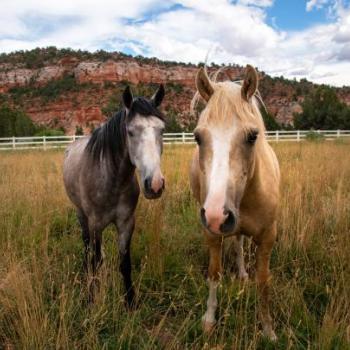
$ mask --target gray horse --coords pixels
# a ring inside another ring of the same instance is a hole
[[[125,108],[93,132],[91,136],[76,141],[67,148],[65,155],[63,171],[64,182],[67,193],[77,210],[77,214],[82,230],[82,236],[85,247],[84,265],[87,270],[91,269],[94,277],[103,260],[101,250],[102,232],[109,223],[115,224],[119,235],[120,270],[123,276],[126,292],[126,302],[129,307],[134,306],[134,292],[131,275],[130,245],[135,223],[135,211],[140,191],[138,182],[135,172],[135,168],[139,170],[144,196],[149,199],[159,198],[164,188],[164,179],[160,167],[160,161],[162,150],[162,134],[165,125],[163,115],[158,109],[164,97],[164,88],[162,84],[151,99],[140,97],[134,98],[128,86],[123,93],[123,101]],[[94,287],[90,288],[90,298],[93,298]]]

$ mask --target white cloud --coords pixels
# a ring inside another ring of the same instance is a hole
[[[308,0],[306,4],[306,10],[309,11],[313,10],[314,8],[319,9],[323,7],[325,5],[331,1],[328,0]]]
[[[112,50],[131,50],[136,53],[163,59],[198,63],[204,60],[209,51],[208,62],[245,64],[250,63],[273,75],[284,75],[290,78],[306,77],[311,80],[339,85],[350,84],[350,9],[338,1],[334,21],[330,24],[320,25],[298,32],[284,32],[268,24],[266,16],[266,7],[272,5],[273,0],[239,0],[235,2],[224,0],[182,0],[178,1],[146,0],[97,0],[63,0],[57,1],[47,0],[43,2],[39,0],[2,0],[2,12],[0,12],[0,51],[5,52],[54,45],[60,47],[71,47],[77,49],[95,50],[106,47]],[[319,6],[325,1],[309,1],[311,8]]]
[[[214,48],[217,54],[226,53],[226,61],[232,61],[233,56],[256,56],[268,49],[273,49],[281,35],[264,23],[264,13],[258,9],[252,9],[242,6],[233,6],[224,1],[216,1],[216,7],[206,6],[207,1],[182,1],[187,8],[162,14],[152,21],[135,26],[126,26],[126,35],[134,40],[140,40],[149,47],[152,52],[157,56],[168,59],[181,59],[185,61],[202,61],[205,57],[205,52]]]
[[[238,0],[238,3],[242,5],[251,5],[261,7],[269,7],[273,5],[274,1],[275,0]]]

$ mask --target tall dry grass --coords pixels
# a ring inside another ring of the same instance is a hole
[[[0,159],[0,348],[17,349],[159,349],[232,349],[278,348],[283,349],[344,349],[350,347],[350,236],[350,169],[349,144],[343,143],[274,144],[281,165],[282,175],[282,194],[279,221],[279,237],[272,256],[273,286],[273,310],[279,340],[276,345],[269,344],[262,336],[256,315],[256,294],[254,282],[241,286],[234,277],[234,261],[228,252],[225,257],[225,274],[219,290],[218,327],[209,338],[202,334],[200,319],[206,304],[207,288],[204,277],[207,264],[207,255],[198,218],[198,208],[190,193],[187,172],[192,149],[179,146],[166,148],[163,165],[168,187],[161,200],[149,202],[141,198],[137,213],[137,223],[132,246],[133,274],[140,306],[135,312],[125,312],[123,300],[123,289],[118,269],[117,236],[112,226],[103,233],[106,260],[100,274],[101,290],[94,305],[86,304],[87,292],[82,266],[82,244],[75,214],[64,192],[61,176],[62,152],[37,152],[1,153]],[[249,270],[253,274],[254,246],[246,240],[246,259]]]

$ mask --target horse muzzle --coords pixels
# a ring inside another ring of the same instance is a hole
[[[155,199],[160,198],[165,188],[165,181],[163,176],[158,176],[160,177],[147,177],[144,181],[144,194],[147,199]]]
[[[237,225],[237,219],[233,211],[228,209],[218,210],[220,211],[214,211],[207,209],[202,208],[200,212],[201,221],[204,227],[211,233],[215,235],[229,235],[233,233]]]

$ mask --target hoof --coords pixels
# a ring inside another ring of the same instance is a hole
[[[247,272],[245,271],[241,272],[240,272],[238,276],[239,280],[243,282],[245,282],[249,280],[249,276]]]
[[[272,342],[276,342],[278,338],[277,337],[275,333],[272,329],[265,329],[263,333],[266,338],[267,338]]]
[[[216,322],[211,322],[203,320],[202,321],[202,325],[203,331],[205,334],[210,335],[213,331],[215,327]]]
[[[137,302],[134,299],[132,302],[128,302],[128,301],[125,302],[125,306],[128,311],[133,311],[137,310],[139,306]]]

